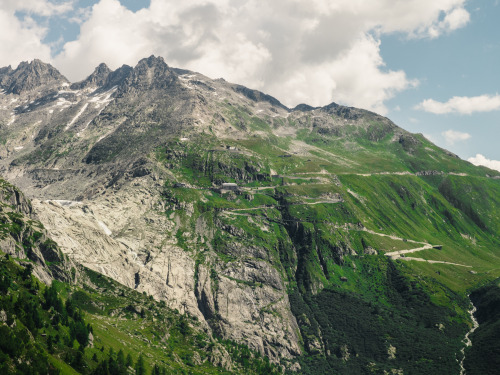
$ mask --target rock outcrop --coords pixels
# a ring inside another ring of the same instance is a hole
[[[34,267],[33,272],[42,281],[49,284],[55,278],[66,281],[75,276],[71,276],[71,262],[64,256],[59,247],[48,235],[46,230],[35,214],[31,203],[18,189],[0,179],[0,250],[21,261],[30,261]]]

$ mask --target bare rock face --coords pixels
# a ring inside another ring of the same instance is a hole
[[[177,245],[176,238],[162,237],[161,233],[175,231],[172,222],[160,214],[161,202],[157,201],[161,183],[153,181],[150,176],[145,176],[125,185],[115,194],[82,201],[46,200],[34,200],[34,207],[45,226],[67,255],[76,262],[114,279],[127,286],[166,302],[168,306],[197,317],[207,329],[211,329],[224,337],[243,342],[273,359],[290,358],[300,354],[298,327],[290,308],[287,294],[280,276],[277,271],[266,262],[253,260],[231,263],[224,266],[214,263],[211,269],[204,265],[197,266],[189,253]]]
[[[186,306],[189,311],[201,318],[201,314],[197,312],[193,281],[194,277],[194,261],[171,241],[160,235],[168,229],[167,224],[155,208],[158,187],[148,179],[144,179],[145,186],[128,185],[116,195],[106,196],[89,201],[34,200],[35,207],[43,223],[50,231],[52,236],[72,259],[127,286],[149,294],[158,299],[166,300],[169,306],[181,310]]]
[[[66,78],[59,73],[56,69],[49,64],[45,64],[41,60],[36,59],[31,62],[21,62],[15,70],[4,70],[0,72],[0,76],[2,87],[8,94],[12,93],[17,95],[49,86],[61,84],[67,82]]]
[[[0,241],[0,248],[7,254],[19,259],[27,259],[32,262],[34,274],[43,282],[49,284],[53,278],[58,278],[64,280],[68,280],[70,276],[70,269],[72,265],[65,257],[55,242],[48,236],[47,232],[34,213],[31,202],[18,189],[2,180],[0,180],[0,218],[1,222]],[[51,263],[50,267],[47,262]]]
[[[97,87],[104,86],[111,72],[112,72],[106,64],[103,63],[96,67],[93,73],[83,81],[75,83],[70,86],[72,90],[76,90],[83,89],[88,87],[92,87],[97,88]]]
[[[213,288],[213,297],[209,296],[208,301],[214,299],[216,312],[220,318],[219,328],[225,336],[237,341],[246,341],[250,347],[268,355],[271,359],[290,358],[300,354],[298,331],[296,320],[290,311],[288,296],[279,275],[275,269],[265,262],[252,263],[237,262],[228,264],[227,267],[216,266],[218,271],[213,277],[216,284]],[[204,289],[205,294],[211,292]]]
[[[93,332],[90,332],[88,338],[88,344],[90,348],[93,348],[94,346],[94,337],[92,333]]]
[[[287,292],[280,274],[268,261],[268,249],[234,243],[233,247],[237,260],[226,264],[219,263],[209,240],[216,228],[199,219],[192,233],[208,241],[200,248],[206,248],[206,263],[199,265],[197,252],[182,248],[175,234],[194,212],[193,204],[179,204],[178,211],[166,216],[162,194],[166,180],[175,180],[176,175],[152,161],[155,150],[175,137],[208,130],[208,123],[216,136],[227,136],[228,122],[220,113],[220,105],[227,100],[244,105],[258,106],[266,114],[285,116],[289,110],[270,96],[219,80],[213,81],[197,73],[172,69],[160,58],[152,56],[142,60],[133,68],[125,66],[113,72],[102,63],[85,81],[69,86],[51,67],[39,63],[23,64],[15,71],[3,68],[1,80],[11,87],[0,99],[6,110],[0,113],[0,135],[9,141],[0,146],[0,171],[33,198],[34,210],[50,235],[71,260],[112,278],[125,285],[164,301],[171,307],[198,317],[206,329],[228,338],[245,343],[276,361],[296,356],[301,353],[299,330],[289,305]],[[237,173],[246,178],[258,173],[259,165],[236,169],[220,165],[229,173]],[[238,137],[242,130],[231,128],[231,137]],[[218,353],[213,360],[225,362],[223,353]],[[244,231],[234,228],[233,235],[245,235]],[[52,86],[52,92],[34,89]],[[4,242],[15,251],[15,245]]]

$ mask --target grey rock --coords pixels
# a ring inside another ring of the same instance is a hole
[[[63,76],[53,67],[49,64],[45,64],[41,60],[36,59],[31,62],[21,62],[15,70],[9,70],[10,67],[0,73],[0,78],[2,81],[2,85],[5,89],[6,93],[20,94],[51,85],[59,85],[68,81],[64,76]]]

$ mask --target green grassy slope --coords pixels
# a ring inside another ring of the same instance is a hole
[[[192,135],[189,142],[172,141],[159,148],[154,156],[172,177],[165,187],[168,217],[181,224],[176,233],[180,245],[194,256],[209,243],[219,262],[230,263],[238,258],[231,244],[236,243],[264,248],[267,261],[280,272],[288,287],[293,312],[298,320],[304,342],[305,355],[300,361],[306,374],[329,371],[344,373],[380,373],[391,370],[407,373],[457,373],[460,344],[470,322],[467,312],[467,292],[483,282],[500,276],[499,239],[500,181],[497,172],[476,167],[437,147],[419,135],[410,135],[384,123],[375,122],[365,127],[316,128],[293,120],[258,119],[233,106],[226,115],[234,120],[233,126],[251,130],[245,138],[220,140],[210,134]],[[204,218],[214,233],[213,238],[185,238],[182,233],[193,233],[198,218]],[[278,137],[273,133],[280,125],[295,128],[295,136]],[[224,182],[238,183],[239,192],[221,192],[216,189]],[[429,248],[399,257],[390,257],[383,254],[423,247]],[[187,215],[181,209],[193,203],[194,212]],[[186,187],[173,188],[173,182],[187,183]],[[397,349],[393,359],[388,353],[389,346]],[[200,264],[212,257],[198,257]]]

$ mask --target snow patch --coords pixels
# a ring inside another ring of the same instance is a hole
[[[88,103],[85,103],[83,107],[81,109],[71,121],[65,128],[65,130],[68,130],[82,114],[86,109],[88,105]]]
[[[194,90],[194,88],[188,84],[183,82],[183,86],[191,90]]]
[[[63,97],[59,97],[57,102],[56,105],[57,107],[61,107],[60,112],[61,112],[66,108],[71,106],[73,104],[64,98]]]
[[[89,100],[90,103],[96,103],[95,108],[98,109],[102,106],[100,105],[106,105],[114,99],[111,99],[111,95],[116,91],[117,87],[118,86],[114,86],[109,90],[104,93],[105,94],[98,95],[94,97]],[[104,98],[102,97],[105,96]]]
[[[70,207],[75,205],[79,205],[83,203],[78,201],[64,200],[51,200],[62,206],[66,206]]]
[[[102,222],[103,221],[97,220],[98,223],[101,228],[102,228],[106,235],[110,236],[112,235],[112,231]]]
[[[102,140],[107,137],[108,134],[106,134],[102,136],[95,142],[98,143]]]
[[[81,131],[77,132],[76,136],[77,135],[79,137],[81,136],[81,132],[82,134],[88,127],[92,121],[91,119],[90,121],[88,121]]]

